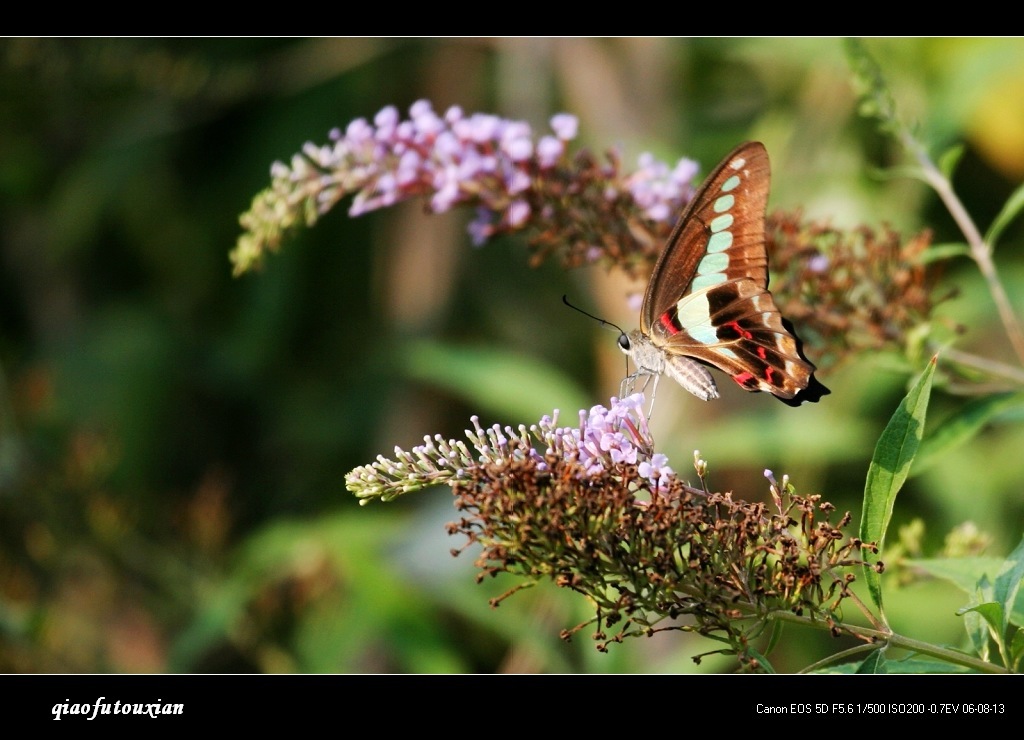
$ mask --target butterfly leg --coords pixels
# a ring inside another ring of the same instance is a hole
[[[653,377],[654,383],[652,390],[652,394],[651,403],[647,418],[650,419],[653,409],[654,399],[660,375],[659,373],[652,373],[639,370],[624,378],[620,385],[620,391],[619,398],[622,399],[634,392],[636,381],[639,376],[644,376],[644,382],[639,390],[644,394]]]
[[[619,399],[625,398],[634,392],[635,382],[640,373],[639,371],[624,377],[620,384]]]
[[[652,375],[648,375],[647,382],[645,382],[643,391],[646,387],[650,380],[653,376],[654,382],[649,410],[647,416],[648,421],[649,421],[653,413],[654,402],[658,383],[660,379],[660,372]]]

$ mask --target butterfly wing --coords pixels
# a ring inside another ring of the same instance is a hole
[[[767,254],[765,249],[764,220],[770,183],[770,168],[766,150],[760,142],[748,142],[736,148],[708,176],[677,223],[657,263],[645,295],[641,318],[641,331],[669,357],[683,355],[723,370],[746,390],[769,392],[789,405],[798,405],[803,401],[815,401],[830,391],[813,377],[815,366],[807,360],[791,325],[784,320],[768,290]]]

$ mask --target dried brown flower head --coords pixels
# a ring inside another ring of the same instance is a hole
[[[799,497],[772,484],[778,510],[772,514],[764,503],[749,503],[689,486],[675,476],[655,493],[637,465],[621,464],[581,477],[577,461],[549,454],[542,465],[528,457],[479,465],[453,485],[457,508],[464,516],[449,526],[449,533],[466,535],[467,545],[480,544],[478,580],[505,572],[527,580],[492,602],[496,605],[524,586],[547,579],[588,597],[595,606],[596,616],[562,633],[566,639],[593,623],[598,648],[606,651],[608,643],[667,630],[691,631],[725,640],[730,648],[720,651],[736,655],[747,667],[755,668],[759,659],[750,641],[769,623],[769,615],[780,610],[828,623],[837,632],[835,615],[854,577],[845,568],[862,564],[857,556],[861,542],[844,538],[841,529],[849,523],[848,513],[835,525],[828,522],[834,508],[817,496]]]

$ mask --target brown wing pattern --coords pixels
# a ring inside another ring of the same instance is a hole
[[[675,227],[653,273],[645,297],[640,329],[668,356],[686,355],[724,371],[746,390],[769,392],[790,405],[816,400],[830,392],[812,376],[816,367],[804,357],[800,342],[768,292],[767,256],[764,237],[764,220],[770,181],[770,166],[764,145],[753,141],[737,147],[706,179]]]
[[[646,331],[653,327],[657,318],[691,290],[703,260],[708,254],[709,241],[725,239],[716,234],[729,233],[732,242],[720,251],[709,253],[726,257],[722,280],[748,278],[766,289],[767,285],[767,258],[764,245],[764,219],[770,184],[770,167],[766,150],[760,142],[748,142],[734,149],[705,180],[676,224],[656,265],[645,295],[641,328]],[[712,232],[716,219],[732,218],[728,229]],[[722,188],[733,178],[737,178],[735,186],[726,191]],[[722,199],[732,197],[732,206],[725,209]],[[708,265],[709,270],[716,271],[714,263]]]

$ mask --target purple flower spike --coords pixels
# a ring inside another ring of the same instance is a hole
[[[308,144],[287,162],[272,164],[272,187],[260,194],[241,221],[246,230],[231,255],[237,275],[259,263],[265,251],[278,249],[284,230],[303,224],[311,225],[346,197],[352,196],[349,214],[356,216],[415,197],[424,197],[435,214],[466,205],[488,212],[468,225],[473,244],[480,244],[498,234],[530,229],[541,233],[542,243],[565,245],[576,265],[595,261],[613,245],[627,253],[642,251],[649,242],[631,236],[629,231],[609,236],[603,247],[600,236],[620,222],[629,222],[639,214],[665,223],[692,192],[687,180],[695,169],[686,159],[672,168],[648,155],[641,159],[641,170],[628,177],[619,174],[619,159],[611,153],[604,165],[583,151],[570,159],[567,144],[578,135],[577,117],[558,113],[549,120],[551,132],[535,139],[530,124],[483,113],[466,114],[456,105],[439,115],[427,99],[410,105],[405,121],[396,106],[383,106],[370,121],[362,117],[330,132],[328,145]]]
[[[466,430],[467,442],[444,440],[438,435],[424,438],[424,443],[407,452],[396,447],[394,460],[379,456],[376,462],[355,469],[346,476],[347,486],[364,501],[373,498],[389,500],[410,491],[441,483],[451,485],[471,477],[484,465],[507,465],[516,461],[529,460],[541,470],[550,470],[553,463],[562,466],[576,480],[588,480],[611,477],[623,480],[629,474],[630,488],[637,497],[637,506],[649,506],[649,494],[666,495],[678,482],[664,454],[651,452],[653,444],[643,411],[644,397],[639,393],[622,400],[613,397],[609,406],[597,405],[579,412],[578,426],[557,427],[558,411],[528,428],[493,425],[485,428],[476,416],[470,418],[473,428]],[[636,466],[634,473],[629,471],[628,466]]]

